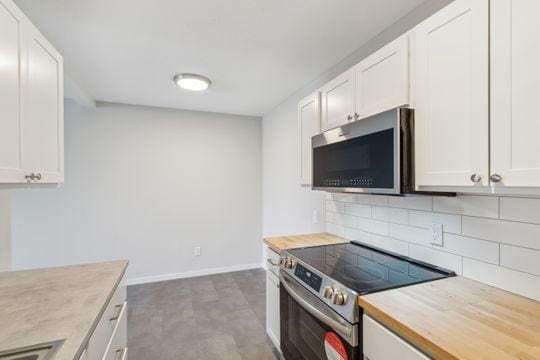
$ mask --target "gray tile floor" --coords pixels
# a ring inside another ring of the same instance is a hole
[[[130,360],[166,360],[217,359],[269,360],[280,359],[265,332],[265,272],[261,269],[252,270],[138,285],[128,287],[128,343]]]

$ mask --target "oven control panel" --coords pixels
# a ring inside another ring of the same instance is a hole
[[[300,264],[299,263],[296,267],[295,272],[295,276],[301,280],[317,292],[319,292],[321,287],[322,282],[322,278],[316,274],[312,272]]]

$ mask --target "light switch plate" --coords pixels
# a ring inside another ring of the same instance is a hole
[[[433,224],[431,230],[432,228],[432,239],[430,243],[433,245],[441,247],[444,245],[443,242],[443,224]]]
[[[194,256],[201,256],[201,247],[195,247],[194,250]]]

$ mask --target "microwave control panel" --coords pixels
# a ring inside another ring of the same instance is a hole
[[[356,177],[348,179],[325,179],[322,184],[326,187],[343,187],[368,188],[373,187],[373,177]]]

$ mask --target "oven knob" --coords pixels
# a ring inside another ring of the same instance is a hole
[[[295,261],[291,259],[287,258],[285,261],[285,265],[284,263],[285,268],[292,269],[295,265]]]
[[[336,305],[344,305],[346,302],[346,296],[342,293],[338,291],[334,291],[334,293],[332,297],[332,303]]]
[[[332,297],[333,293],[333,288],[329,286],[325,286],[323,290],[323,296],[328,299],[330,299]]]
[[[285,257],[281,257],[280,260],[279,264],[282,265],[284,265],[286,260],[286,258]]]

